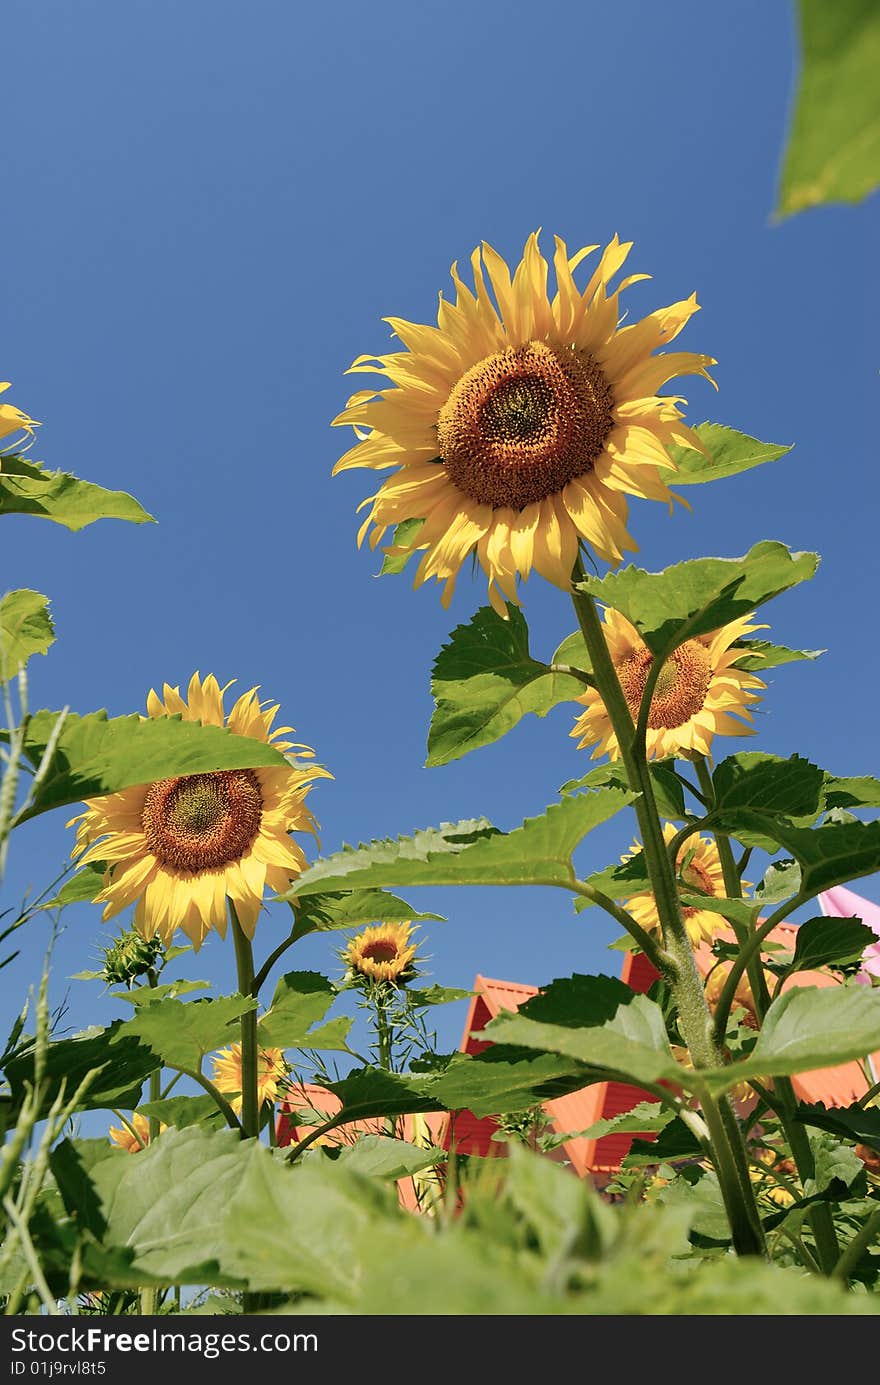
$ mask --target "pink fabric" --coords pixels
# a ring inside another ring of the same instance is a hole
[[[838,886],[819,894],[818,898],[823,914],[833,917],[857,917],[873,931],[879,941],[868,946],[863,954],[863,972],[880,978],[880,906],[864,898],[844,887]],[[859,977],[869,984],[868,974]]]

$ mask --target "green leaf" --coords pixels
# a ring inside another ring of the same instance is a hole
[[[406,546],[412,544],[425,520],[415,518],[411,518],[402,521],[395,527],[391,546]],[[413,554],[409,552],[397,555],[392,555],[386,552],[378,575],[394,575],[402,573]]]
[[[48,611],[49,599],[39,593],[25,589],[6,593],[0,600],[0,683],[7,682],[16,676],[18,670],[26,665],[31,656],[38,653],[45,654],[55,639],[54,627]]]
[[[271,745],[247,736],[238,736],[221,727],[181,721],[178,717],[144,718],[134,715],[109,719],[105,710],[82,716],[67,714],[49,767],[22,822],[51,809],[169,777],[211,772],[217,770],[264,766],[287,767],[289,762]],[[24,752],[35,767],[42,759],[60,714],[43,710],[28,718]]]
[[[625,899],[652,889],[643,851],[638,851],[626,861],[612,864],[588,877],[585,883],[612,899]],[[578,913],[593,906],[594,900],[581,896],[575,900],[575,909]]]
[[[146,1004],[140,1007],[134,1018],[125,1023],[126,1031],[137,1037],[168,1065],[176,1068],[197,1069],[202,1058],[212,1051],[238,1040],[239,1034],[233,1026],[244,1013],[254,1010],[257,1004],[255,998],[236,995],[210,1000],[181,1001],[167,997],[155,1005]]]
[[[802,64],[800,83],[786,151],[777,212],[783,217],[824,202],[861,202],[880,182],[880,97],[876,78],[880,65],[880,13],[874,0],[800,0]]]
[[[407,838],[387,839],[356,848],[346,847],[334,856],[317,861],[296,881],[295,894],[300,897],[327,890],[361,887],[455,884],[514,884],[569,885],[576,879],[570,856],[589,830],[608,820],[636,796],[628,791],[607,788],[588,795],[572,796],[550,806],[542,816],[526,820],[522,827],[504,834],[481,819],[426,829]]]
[[[428,767],[442,765],[501,738],[528,712],[543,718],[558,703],[575,700],[586,688],[583,681],[568,675],[551,672],[549,666],[532,658],[529,651],[529,631],[521,610],[507,602],[508,619],[503,619],[490,607],[479,608],[469,623],[457,627],[441,650],[433,668],[431,689],[435,704],[428,735]]]
[[[839,1107],[828,1109],[822,1104],[799,1104],[795,1117],[800,1122],[865,1145],[880,1154],[880,1106],[861,1107],[857,1104],[844,1108]]]
[[[748,1058],[719,1069],[699,1071],[698,1077],[711,1089],[717,1091],[729,1089],[744,1078],[790,1075],[834,1066],[865,1055],[880,1048],[880,992],[854,983],[827,988],[800,987],[787,991],[775,999],[768,1010],[755,1046]],[[684,1071],[680,1084],[687,1087],[690,1074]]]
[[[658,1006],[641,995],[635,995],[628,1003],[620,1005],[613,1019],[595,1027],[577,1028],[535,1021],[520,1013],[498,1016],[483,1031],[486,1038],[501,1043],[542,1050],[572,1058],[590,1068],[620,1075],[635,1082],[680,1081],[683,1072],[671,1053],[662,1012]]]
[[[93,862],[81,868],[69,879],[64,884],[53,898],[40,906],[42,910],[61,908],[73,903],[84,902],[92,902],[103,887],[106,868],[105,863]]]
[[[45,1116],[63,1084],[70,1097],[84,1077],[92,1070],[100,1070],[76,1109],[85,1110],[137,1106],[145,1078],[161,1065],[161,1060],[128,1024],[115,1022],[106,1029],[87,1031],[79,1036],[49,1043],[47,1052],[45,1074],[46,1092],[40,1114]],[[34,1060],[32,1051],[18,1055],[7,1064],[6,1073],[12,1092],[13,1103],[16,1107],[26,1095],[26,1086],[34,1083]]]
[[[799,893],[801,877],[800,868],[793,860],[783,860],[776,862],[771,862],[762,880],[755,890],[755,901],[761,906],[778,903]]]
[[[426,1079],[423,1090],[431,1095],[440,1107],[455,1111],[465,1109],[480,1117],[517,1112],[577,1090],[597,1079],[595,1074],[573,1059],[550,1052],[527,1053],[520,1047],[514,1047],[496,1041],[497,1036],[493,1035],[491,1048],[475,1056],[454,1054],[444,1071],[432,1079]]]
[[[678,1117],[666,1124],[656,1140],[634,1140],[622,1164],[626,1168],[665,1163],[671,1164],[700,1157],[704,1152],[693,1131]],[[729,1236],[729,1227],[725,1225],[722,1235]]]
[[[735,667],[749,671],[759,671],[797,661],[814,660],[828,651],[824,650],[794,650],[784,646],[773,644],[765,640],[743,640],[735,642],[732,648],[744,651],[735,661]]]
[[[656,803],[659,811],[664,817],[675,820],[683,820],[686,816],[683,785],[672,768],[673,762],[658,761],[649,766]],[[621,762],[613,761],[595,767],[582,777],[569,781],[562,786],[560,793],[566,794],[599,787],[617,787],[625,791],[629,788],[626,772]]]
[[[113,518],[139,523],[156,522],[134,498],[123,492],[108,490],[63,472],[45,470],[42,464],[30,461],[19,455],[4,454],[0,463],[0,514],[21,513],[44,517],[76,531],[99,519]]]
[[[797,930],[795,952],[790,971],[798,971],[815,969],[825,966],[847,967],[858,964],[866,947],[877,941],[874,931],[856,918],[817,917],[800,924]]]
[[[668,450],[678,469],[672,479],[675,485],[687,485],[722,479],[750,469],[763,463],[777,460],[791,451],[791,445],[779,445],[764,443],[732,428],[719,424],[706,422],[697,426],[695,431],[711,455],[711,462],[699,451],[672,444]]]
[[[395,1180],[415,1174],[448,1158],[445,1151],[433,1148],[427,1149],[421,1148],[402,1140],[374,1134],[362,1136],[353,1144],[341,1146],[332,1163],[346,1167],[347,1171],[364,1176]]]
[[[444,1104],[430,1090],[430,1079],[396,1074],[367,1066],[353,1071],[339,1081],[327,1084],[329,1089],[342,1103],[345,1122],[380,1116],[394,1117],[399,1115],[444,1110]]]
[[[880,820],[867,823],[857,821],[841,823],[829,822],[815,828],[797,827],[781,822],[774,826],[773,835],[776,842],[799,862],[801,869],[801,889],[811,896],[833,887],[873,873],[880,868]],[[743,809],[742,825],[748,827],[747,815]]]
[[[815,817],[821,809],[826,773],[797,754],[786,759],[760,752],[741,752],[727,758],[718,765],[713,774],[716,803],[708,818],[711,824],[734,833],[746,825],[753,833],[756,818],[760,815],[767,833],[771,834],[770,850],[777,839],[771,835],[779,819]]]
[[[127,1002],[137,1008],[157,1004],[169,997],[173,998],[199,990],[210,989],[210,983],[204,980],[190,980],[178,977],[175,981],[156,986],[144,985],[111,993],[113,998]]]
[[[408,986],[406,990],[407,999],[414,1005],[429,1007],[457,1002],[472,996],[474,992],[458,988],[444,987],[436,984],[423,989],[418,989]]]
[[[654,1131],[659,1132],[673,1120],[674,1112],[671,1108],[652,1102],[640,1102],[635,1107],[616,1116],[594,1122],[590,1127],[577,1133],[581,1138],[598,1140],[612,1133],[636,1133],[641,1134]]]
[[[166,1125],[180,1129],[199,1124],[215,1124],[219,1126],[223,1121],[223,1117],[212,1097],[206,1094],[195,1096],[177,1096],[139,1104],[138,1111],[143,1115],[156,1118]]]
[[[277,984],[270,1009],[261,1018],[258,1025],[258,1042],[265,1047],[288,1048],[345,1049],[347,1036],[353,1021],[348,1018],[340,1018],[314,1029],[324,1017],[337,996],[336,990],[327,978],[315,972],[290,972],[281,977]]]
[[[603,1024],[613,1019],[620,1006],[630,1003],[634,994],[630,987],[616,977],[576,973],[570,977],[554,980],[518,1009],[517,1013],[532,1020],[575,1028]]]
[[[656,657],[666,659],[680,643],[699,635],[714,632],[726,623],[746,615],[769,600],[814,575],[819,559],[813,553],[794,553],[775,541],[762,541],[738,559],[706,558],[686,561],[654,574],[629,566],[601,578],[587,577],[580,587],[627,617]]]
[[[683,905],[719,914],[726,920],[749,927],[755,922],[759,907],[750,900],[739,898],[728,899],[721,897],[713,897],[681,889],[680,895]]]
[[[441,915],[420,913],[404,900],[386,891],[375,889],[313,894],[301,901],[297,896],[289,900],[296,919],[291,935],[295,941],[314,932],[352,928],[366,924],[382,922],[415,922],[444,921]]]
[[[880,807],[880,780],[869,776],[841,777],[825,774],[824,807],[828,809]]]
[[[849,1188],[864,1171],[864,1164],[849,1144],[843,1144],[828,1134],[811,1137],[810,1143],[813,1151],[815,1167],[814,1176],[805,1182],[805,1194],[823,1193],[835,1183],[842,1184],[844,1188]]]

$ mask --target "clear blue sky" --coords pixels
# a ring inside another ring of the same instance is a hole
[[[830,651],[821,662],[774,672],[751,747],[804,754],[837,773],[877,772],[876,535],[876,359],[878,206],[820,209],[775,226],[770,219],[794,71],[792,5],[746,0],[725,7],[689,0],[440,3],[318,6],[221,0],[7,0],[2,21],[4,122],[3,377],[15,382],[8,398],[44,421],[33,456],[139,498],[160,521],[156,527],[101,523],[75,536],[43,521],[12,517],[2,524],[0,587],[32,587],[51,595],[59,643],[32,667],[34,706],[141,711],[150,685],[186,682],[194,668],[264,687],[337,778],[312,793],[326,848],[482,813],[506,829],[543,808],[587,760],[570,739],[568,707],[445,769],[424,770],[431,659],[450,630],[485,601],[485,583],[462,576],[451,612],[443,612],[434,585],[413,594],[409,578],[375,580],[376,558],[355,550],[355,508],[370,486],[367,472],[329,478],[345,439],[327,426],[352,387],[341,373],[357,353],[389,350],[385,313],[429,321],[451,265],[484,237],[514,260],[537,225],[576,246],[620,235],[637,241],[630,265],[655,276],[629,296],[638,314],[696,291],[703,306],[681,345],[717,356],[720,393],[690,383],[690,421],[712,418],[797,448],[787,460],[706,489],[692,488],[693,513],[637,503],[633,523],[648,568],[707,553],[735,555],[768,536],[825,555],[817,580],[769,607],[777,640]],[[417,904],[449,916],[429,937],[435,980],[469,986],[475,973],[537,983],[578,970],[617,970],[613,925],[594,911],[577,919],[562,891],[413,891]],[[61,812],[31,824],[14,837],[2,908],[50,878],[72,845]],[[94,906],[70,909],[56,956],[53,997],[61,1001],[69,974],[92,964],[105,929]],[[524,591],[535,653],[545,656],[574,625],[564,597],[535,580]],[[0,977],[9,1014],[38,970],[47,928],[38,920],[21,937],[23,956]],[[121,1011],[92,985],[70,983],[68,1025],[103,1022]],[[628,845],[632,827],[622,817],[587,841],[583,870],[602,867]],[[213,937],[189,971],[232,990],[232,951]],[[290,965],[333,971],[340,934],[311,937],[290,955]],[[290,917],[280,905],[259,926],[258,952],[275,945]],[[441,1045],[455,1046],[465,1015],[461,1004],[440,1016]],[[856,887],[878,900],[877,879]]]

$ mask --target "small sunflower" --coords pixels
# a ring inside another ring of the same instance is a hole
[[[131,1129],[126,1125],[109,1128],[109,1137],[112,1144],[129,1153],[138,1153],[150,1143],[150,1129],[149,1118],[137,1111],[131,1114],[129,1122]],[[166,1125],[163,1122],[160,1126],[160,1133],[166,1129]]]
[[[684,843],[679,852],[677,862],[679,878],[683,888],[715,897],[725,897],[723,872],[716,844],[712,838],[697,833]],[[727,926],[721,915],[687,905],[682,911],[689,938],[695,946],[704,940],[709,942]],[[653,892],[643,892],[630,897],[626,902],[627,910],[641,927],[649,933],[659,933],[661,927]],[[667,822],[663,829],[664,840],[669,843],[675,835],[676,828]],[[632,850],[621,857],[622,861],[630,860],[642,851],[641,843],[635,842]]]
[[[302,871],[307,861],[299,845],[288,836],[289,831],[315,832],[315,822],[304,801],[313,780],[330,775],[319,766],[287,766],[226,770],[163,779],[86,802],[87,811],[69,822],[78,824],[74,854],[82,864],[95,860],[109,863],[104,887],[95,900],[105,904],[103,917],[107,920],[135,901],[135,926],[146,939],[158,934],[167,945],[177,927],[182,927],[197,949],[212,927],[225,937],[228,895],[244,932],[253,938],[265,888],[283,892]],[[254,688],[239,697],[226,719],[223,707],[223,692],[212,674],[202,681],[197,673],[192,676],[185,701],[177,689],[164,684],[162,699],[151,689],[146,708],[151,718],[179,714],[183,720],[215,725],[308,757],[313,751],[276,738],[292,728],[271,728],[279,706],[261,703]]]
[[[566,590],[582,539],[612,565],[636,547],[627,531],[627,495],[671,501],[663,475],[675,472],[670,443],[706,452],[697,435],[681,423],[680,396],[660,396],[657,391],[676,376],[707,375],[714,358],[687,352],[652,354],[675,338],[698,308],[695,295],[621,328],[619,295],[646,275],[634,274],[609,291],[633,244],[612,239],[583,291],[575,285],[574,271],[598,246],[587,247],[570,256],[563,240],[555,238],[555,294],[548,291],[548,266],[534,233],[513,276],[503,258],[485,242],[471,256],[475,293],[451,266],[456,302],[440,301],[436,327],[386,318],[405,349],[388,355],[356,358],[349,372],[386,375],[393,388],[356,392],[333,424],[353,426],[360,440],[336,463],[335,472],[361,467],[396,470],[363,505],[371,507],[357,539],[360,545],[372,525],[371,546],[376,547],[390,526],[421,520],[421,527],[389,553],[423,552],[414,585],[431,578],[444,582],[443,605],[449,604],[461,563],[474,551],[488,577],[490,601],[503,617],[506,599],[517,603],[516,575],[527,579],[532,569]]]
[[[31,418],[13,405],[5,403],[0,403],[0,440],[18,432],[32,434],[35,427],[39,426],[37,421]],[[10,388],[10,382],[0,382],[0,395]]]
[[[233,1109],[240,1114],[242,1107],[242,1084],[241,1044],[233,1043],[212,1057],[213,1070],[212,1079],[220,1092],[230,1096]],[[275,1048],[259,1048],[257,1062],[257,1091],[259,1108],[267,1101],[274,1102],[278,1095],[279,1089],[287,1074],[287,1067],[282,1050]]]
[[[390,982],[397,986],[402,985],[413,976],[413,964],[418,944],[412,940],[413,927],[410,922],[397,923],[384,923],[366,928],[348,943],[342,955],[354,977],[361,977],[369,980]]]
[[[735,643],[764,626],[751,625],[752,615],[731,622],[712,633],[685,641],[663,664],[652,698],[646,741],[648,758],[660,758],[680,754],[710,755],[714,735],[752,735],[750,704],[759,700],[756,691],[766,686],[759,678],[735,666],[743,651]],[[611,657],[634,722],[637,716],[654,657],[628,619],[610,607],[603,614],[605,634]],[[571,736],[578,738],[578,749],[593,745],[592,759],[607,753],[612,760],[620,757],[619,744],[598,689],[590,688],[576,700],[587,709],[577,717]]]
[[[737,984],[734,994],[734,1004],[741,1007],[745,1013],[743,1021],[746,1026],[752,1029],[759,1029],[757,1010],[748,976],[744,973]],[[706,1000],[713,1015],[731,968],[731,963],[722,961],[712,968],[706,979],[705,986]],[[765,980],[771,989],[775,983],[775,976],[765,969],[764,974]]]

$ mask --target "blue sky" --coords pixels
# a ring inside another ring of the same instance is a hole
[[[367,473],[329,474],[347,440],[327,427],[352,388],[341,373],[355,355],[390,349],[383,314],[430,321],[450,266],[484,238],[514,260],[536,226],[577,246],[620,235],[636,242],[630,266],[654,275],[629,296],[638,315],[697,291],[702,307],[681,345],[717,356],[719,393],[691,384],[689,420],[714,419],[796,447],[788,459],[710,488],[691,488],[692,513],[636,503],[632,526],[649,569],[710,552],[732,557],[765,537],[824,554],[818,579],[768,607],[776,640],[830,651],[818,664],[778,669],[757,717],[759,747],[785,755],[797,750],[837,773],[877,772],[876,534],[875,359],[867,338],[880,306],[868,251],[878,244],[878,206],[819,209],[774,226],[770,218],[794,73],[793,20],[788,4],[570,0],[533,7],[509,2],[310,6],[214,1],[8,0],[4,10],[3,362],[11,400],[45,422],[32,455],[104,485],[134,492],[160,523],[139,528],[106,522],[75,536],[40,520],[6,519],[0,551],[0,588],[31,587],[51,595],[59,643],[32,667],[33,706],[140,711],[150,685],[186,682],[194,668],[264,687],[336,777],[312,793],[325,848],[482,813],[506,829],[543,808],[588,761],[569,738],[570,708],[523,724],[502,742],[443,769],[424,769],[431,661],[450,630],[486,601],[484,581],[462,578],[449,613],[432,585],[414,594],[408,577],[375,580],[376,557],[355,551],[355,507],[370,490]],[[613,924],[592,911],[577,918],[562,891],[413,891],[417,905],[449,916],[427,939],[436,981],[469,986],[475,973],[537,983],[578,970],[617,970]],[[61,812],[15,834],[1,908],[53,876],[72,845]],[[53,969],[55,1001],[109,933],[94,906],[68,910]],[[535,653],[546,656],[574,624],[564,596],[534,579],[523,593]],[[38,970],[48,927],[38,920],[21,936],[22,958],[1,973],[8,1014]],[[93,985],[71,982],[67,1025],[103,1022],[121,1011]],[[628,847],[632,827],[621,818],[590,837],[580,860],[587,873]],[[214,937],[186,970],[232,990],[232,950]],[[319,935],[289,953],[291,966],[333,971],[339,935]],[[280,905],[263,918],[257,952],[274,947],[290,917]],[[438,1014],[441,1047],[456,1045],[465,1015],[461,1004]],[[856,888],[880,900],[876,878]]]

